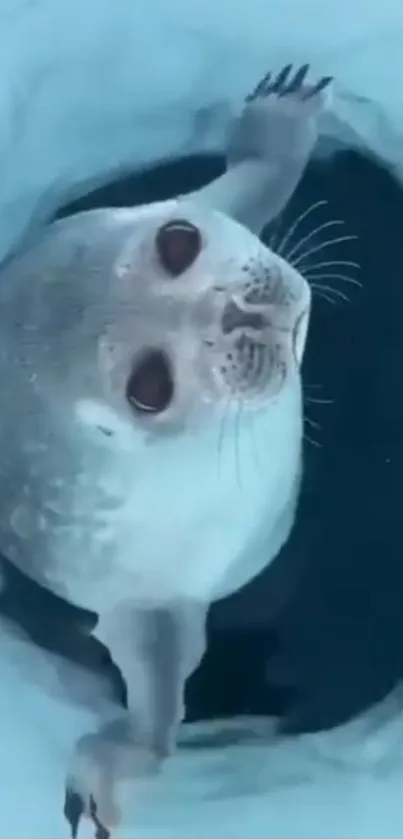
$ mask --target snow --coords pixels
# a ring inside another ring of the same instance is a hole
[[[276,736],[274,720],[247,718],[212,724],[195,724],[184,727],[177,754],[167,766],[163,776],[140,789],[138,797],[126,810],[126,825],[115,834],[121,839],[210,839],[215,835],[227,839],[344,839],[401,839],[401,822],[398,818],[403,770],[403,689],[399,689],[380,705],[350,724],[326,733],[288,738]],[[4,631],[0,658],[2,678],[0,709],[2,724],[2,747],[0,751],[0,775],[2,779],[0,835],[12,839],[63,839],[69,835],[62,816],[62,794],[65,768],[73,739],[91,727],[91,715],[66,705],[57,697],[51,662]],[[93,833],[89,823],[83,821],[79,839],[92,839]]]
[[[105,174],[187,152],[221,148],[228,124],[244,97],[269,68],[277,69],[285,63],[310,61],[315,74],[334,74],[336,80],[333,110],[326,121],[326,132],[349,135],[354,141],[366,143],[394,163],[399,163],[403,125],[403,99],[395,93],[400,77],[402,59],[403,17],[397,0],[368,5],[367,0],[340,0],[331,4],[310,0],[238,0],[235,16],[233,0],[221,0],[220,4],[203,0],[148,0],[144,2],[97,0],[9,0],[2,0],[0,12],[0,84],[2,200],[0,210],[0,255],[21,232],[34,209],[40,218],[64,194],[74,194],[81,182],[98,181]]]
[[[399,170],[402,166],[403,102],[399,86],[403,61],[403,10],[398,0],[368,4],[367,0],[270,0],[222,0],[209,4],[204,0],[119,0],[2,0],[0,12],[0,89],[1,143],[0,257],[18,239],[33,216],[35,224],[61,201],[110,175],[180,154],[221,149],[229,122],[262,73],[287,63],[311,61],[314,74],[335,74],[333,104],[322,129],[329,138],[367,145]],[[403,699],[400,690],[381,707],[338,731],[286,740],[275,736],[272,721],[238,723],[247,739],[239,744],[233,733],[227,745],[222,744],[222,724],[211,727],[211,743],[180,749],[162,778],[153,787],[151,808],[140,801],[121,839],[138,836],[156,839],[205,839],[218,834],[224,839],[377,839],[401,839],[401,825],[398,820],[403,774]],[[73,740],[91,727],[91,714],[64,703],[55,691],[54,660],[47,659],[2,629],[0,634],[1,804],[1,835],[14,839],[64,839],[68,834],[62,815],[62,794],[65,769]],[[193,725],[184,732],[184,740],[206,736],[206,727]]]

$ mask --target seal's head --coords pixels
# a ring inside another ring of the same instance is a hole
[[[227,410],[242,401],[243,406],[257,409],[278,396],[299,374],[306,339],[310,308],[310,286],[296,270],[260,242],[255,235],[220,212],[201,209],[193,202],[172,201],[139,209],[105,211],[63,223],[60,232],[55,230],[59,254],[71,254],[64,270],[70,293],[77,255],[81,266],[73,285],[78,287],[83,318],[68,326],[68,343],[80,350],[80,363],[75,365],[75,380],[92,378],[91,389],[96,403],[79,400],[79,410],[106,433],[113,434],[114,422],[141,424],[144,428],[170,432],[198,426],[205,413],[224,404]],[[100,238],[102,238],[102,270],[100,266]],[[91,222],[94,230],[89,237],[87,223]],[[97,358],[91,359],[91,378],[88,365],[95,349]],[[81,394],[89,392],[81,386]]]

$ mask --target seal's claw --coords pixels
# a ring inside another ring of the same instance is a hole
[[[284,96],[296,93],[302,88],[307,75],[309,70],[309,64],[305,64],[299,68],[296,72],[293,80],[285,87],[279,91],[279,96]]]
[[[292,69],[292,63],[284,67],[278,74],[270,88],[269,92],[282,94],[286,82]]]
[[[90,816],[95,826],[96,830],[95,835],[95,839],[110,839],[110,832],[102,823],[99,818],[97,814],[97,806],[93,796],[90,796],[89,807]]]
[[[88,817],[96,827],[96,839],[109,839],[109,827],[119,824],[120,818],[120,813],[115,801],[116,784],[120,777],[119,768],[120,749],[124,747],[108,739],[102,731],[82,737],[78,742],[74,751],[72,763],[69,769],[65,799],[64,814],[71,827],[72,839],[77,839],[78,829],[82,817]]]
[[[245,97],[245,102],[247,103],[252,102],[261,97],[267,95],[267,88],[270,82],[272,74],[271,74],[270,70],[258,83],[252,92]]]
[[[84,800],[82,796],[72,788],[68,786],[65,794],[64,815],[70,826],[72,839],[77,839],[80,824],[82,816],[86,813],[86,808]],[[90,794],[88,802],[88,810],[87,814],[95,826],[95,839],[110,839],[110,832],[102,823],[98,815],[98,809],[94,797]]]
[[[84,803],[82,797],[67,785],[65,793],[65,798],[63,811],[64,815],[70,826],[72,839],[77,839],[79,825],[84,811]]]
[[[139,747],[134,741],[131,735],[132,729],[128,719],[124,718],[107,723],[96,732],[81,737],[76,744],[67,778],[64,814],[71,828],[71,839],[77,839],[78,828],[82,817],[90,819],[95,827],[95,839],[109,839],[111,829],[119,825],[122,816],[117,799],[120,782],[125,780],[132,781],[137,788],[138,780],[158,773],[160,762],[154,751]]]
[[[252,93],[249,98],[252,100],[253,99],[263,95],[266,95],[271,81],[272,74],[270,70],[260,81]]]
[[[334,78],[330,76],[324,76],[315,85],[305,85],[306,79],[310,69],[310,64],[304,64],[296,70],[294,75],[290,78],[293,71],[293,65],[289,64],[282,68],[273,80],[272,73],[268,72],[259,82],[252,93],[245,97],[246,104],[270,97],[275,96],[279,99],[291,98],[300,103],[317,98],[330,84]]]
[[[320,93],[333,82],[333,76],[325,76],[309,91],[305,94],[304,99],[308,99],[314,97]]]

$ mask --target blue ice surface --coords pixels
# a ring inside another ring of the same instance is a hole
[[[311,62],[316,73],[333,73],[336,78],[334,103],[322,130],[331,137],[340,134],[352,142],[361,142],[395,165],[401,166],[403,103],[398,84],[402,68],[403,11],[395,0],[369,5],[363,0],[342,0],[331,5],[315,0],[239,0],[235,9],[232,0],[209,4],[204,0],[184,0],[111,3],[107,0],[2,0],[0,16],[1,199],[0,204],[0,257],[6,254],[33,220],[38,223],[57,205],[108,176],[180,154],[222,148],[225,130],[246,94],[265,70],[290,62]],[[326,735],[311,735],[289,740],[273,736],[271,724],[242,723],[247,740],[224,749],[219,747],[219,724],[210,728],[217,747],[180,751],[154,791],[151,811],[141,799],[120,835],[124,839],[147,836],[160,839],[220,836],[224,839],[317,839],[401,839],[399,813],[403,772],[401,698],[399,692],[363,718]],[[69,752],[76,737],[91,726],[91,714],[67,705],[57,694],[56,664],[2,626],[0,704],[2,733],[0,755],[0,839],[62,839],[68,835],[62,815],[62,790]],[[83,689],[102,695],[103,687],[87,683],[89,677],[82,674]]]
[[[186,839],[190,836],[200,839],[218,836],[228,839],[291,839],[379,839],[401,839],[400,805],[403,768],[402,708],[403,696],[400,687],[380,705],[349,724],[326,733],[284,739],[275,735],[272,720],[254,719],[186,726],[176,755],[168,764],[165,773],[149,787],[141,787],[131,798],[125,797],[125,822],[116,835],[121,839]],[[66,765],[73,740],[91,726],[91,716],[65,704],[58,696],[53,662],[4,630],[2,634],[0,712],[2,731],[2,747],[0,751],[1,803],[0,836],[9,839],[62,839],[69,834],[62,815],[62,792]],[[83,822],[80,831],[81,839],[92,839],[93,831],[88,822]],[[82,686],[93,692],[95,685],[85,685],[86,676],[82,675]]]
[[[33,215],[41,218],[63,193],[73,193],[83,181],[95,182],[108,174],[185,153],[221,148],[228,123],[240,107],[244,96],[267,70],[291,62],[311,62],[315,74],[333,74],[336,78],[334,105],[323,129],[331,133],[352,131],[353,140],[365,142],[394,163],[399,163],[403,125],[403,102],[394,92],[401,73],[401,45],[403,21],[399,2],[388,0],[370,6],[363,0],[324,4],[317,0],[239,0],[235,15],[232,0],[220,3],[180,0],[148,0],[143,2],[92,0],[84,6],[80,0],[2,0],[0,12],[0,84],[2,201],[0,207],[0,256],[8,249]]]

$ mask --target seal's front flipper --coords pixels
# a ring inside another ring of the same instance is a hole
[[[140,745],[153,753],[157,759],[163,759],[171,753],[174,746],[179,725],[184,715],[184,691],[186,679],[196,668],[205,650],[205,634],[206,608],[199,604],[174,604],[167,606],[148,608],[136,606],[120,609],[105,633],[102,618],[96,632],[102,633],[102,641],[108,646],[115,664],[119,667],[127,685],[128,707],[135,738]]]
[[[135,782],[156,773],[162,762],[173,750],[179,725],[184,715],[184,691],[186,679],[198,665],[205,648],[205,608],[198,605],[152,608],[122,605],[106,618],[101,617],[95,633],[109,649],[115,663],[120,669],[127,685],[128,711],[122,713],[118,719],[106,722],[97,732],[82,737],[76,746],[68,777],[64,814],[70,825],[72,838],[76,837],[81,816],[85,814],[94,823],[96,839],[108,839],[111,831],[120,822],[121,816],[117,793],[119,781],[126,779]]]
[[[314,84],[306,83],[310,65],[305,65],[294,71],[291,65],[287,65],[275,77],[269,72],[246,99],[243,111],[230,130],[227,152],[228,172],[194,195],[195,199],[226,213],[258,234],[284,207],[294,191],[301,177],[316,143],[319,132],[319,119],[329,101],[329,86],[333,78],[324,77]]]

